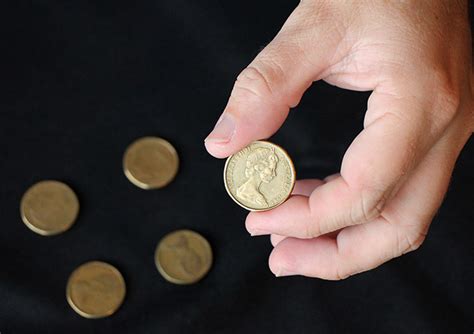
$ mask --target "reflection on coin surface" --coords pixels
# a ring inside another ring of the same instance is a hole
[[[80,315],[87,318],[100,318],[110,316],[119,308],[123,301],[125,296],[126,290],[125,282],[122,275],[116,268],[109,264],[97,261],[92,261],[84,264],[73,271],[68,281],[66,291],[67,300],[71,307]]]
[[[171,283],[180,284],[189,284],[197,282],[206,275],[210,268],[212,263],[212,251],[210,245],[206,239],[196,232],[189,230],[178,230],[167,235],[160,241],[156,249],[155,256],[155,263],[162,276]]]
[[[67,230],[72,226],[76,219],[79,211],[79,202],[77,197],[70,187],[61,182],[48,180],[37,183],[27,190],[21,201],[20,208],[21,217],[26,226],[36,233],[47,236],[58,234]]]
[[[229,157],[226,162],[224,169],[224,181],[227,192],[236,203],[248,210],[253,211],[262,211],[271,209],[283,203],[290,195],[293,189],[296,176],[293,164],[288,154],[280,147],[272,143],[265,141],[255,141],[240,151]]]
[[[155,189],[164,187],[172,181],[177,174],[179,163],[178,155],[174,147],[167,141],[161,138],[155,137],[144,137],[133,142],[127,149],[123,158],[123,164],[124,172],[130,182],[143,189]]]

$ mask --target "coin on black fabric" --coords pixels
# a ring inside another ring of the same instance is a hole
[[[224,179],[225,187],[228,193],[235,202],[246,209],[252,211],[265,211],[276,207],[283,203],[290,195],[294,187],[296,175],[293,163],[286,151],[279,146],[266,141],[255,141],[240,151],[230,156],[227,160],[224,169]]]
[[[143,189],[154,189],[161,188],[167,185],[173,180],[177,173],[179,165],[179,157],[174,147],[167,141],[161,138],[155,137],[144,137],[133,142],[127,149],[123,158],[123,166],[124,172],[130,182]]]
[[[47,236],[59,234],[69,229],[75,221],[79,212],[79,202],[77,197],[71,188],[62,182],[47,180],[35,184],[26,191],[21,201],[20,208],[21,217],[26,226],[36,233]]]
[[[67,300],[70,306],[80,315],[86,318],[102,318],[114,314],[123,302],[126,292],[126,287],[124,279],[120,272],[113,266],[107,263],[98,261],[90,261],[76,268],[70,276],[67,284],[66,293]]]
[[[202,235],[190,230],[178,230],[165,236],[159,243],[156,249],[155,256],[155,263],[159,272],[169,282],[177,284],[191,284],[196,282],[203,278],[211,268],[212,262],[212,250],[208,241]]]

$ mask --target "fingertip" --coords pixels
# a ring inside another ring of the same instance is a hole
[[[224,111],[216,123],[213,129],[205,139],[204,144],[208,152],[213,156],[217,158],[224,158],[230,155],[233,152],[230,152],[232,145],[231,145],[236,133],[236,122],[235,118],[231,113]]]
[[[338,269],[341,265],[337,250],[337,246],[334,239],[323,236],[317,238],[304,240],[295,238],[287,238],[279,243],[273,250],[269,258],[269,266],[272,272],[279,277],[284,276],[299,275],[330,280],[339,280],[348,276],[340,276]]]
[[[308,197],[297,195],[292,195],[288,200],[279,206],[268,211],[256,212],[250,212],[247,217],[245,224],[247,229],[251,235],[257,235],[276,234],[300,238],[308,238],[307,232],[313,229],[314,224],[308,204]]]
[[[228,157],[230,155],[226,146],[226,144],[222,143],[214,142],[210,140],[206,139],[204,142],[204,145],[208,153],[212,156],[219,159],[223,159]]]
[[[204,144],[208,153],[217,158],[226,158],[235,153],[239,151],[248,145],[255,140],[266,138],[267,137],[257,137],[254,135],[252,135],[248,128],[243,125],[239,125],[239,130],[234,132],[230,139],[222,139],[214,136],[214,131],[204,140]]]
[[[276,246],[270,254],[268,261],[268,265],[271,272],[277,277],[279,277],[281,265],[280,267],[279,260],[277,248]]]
[[[270,238],[271,244],[275,247],[283,240],[287,237],[284,236],[275,234],[271,234]]]
[[[287,240],[283,240],[274,248],[269,257],[268,264],[271,272],[277,277],[289,276],[297,274],[294,267],[295,266],[295,262],[290,252],[281,251],[286,248],[280,246],[290,239],[285,239]]]
[[[257,217],[261,214],[258,212],[249,212],[249,213],[246,218],[245,222],[245,226],[248,232],[251,236],[256,236],[261,234],[259,229],[258,228],[259,217]]]

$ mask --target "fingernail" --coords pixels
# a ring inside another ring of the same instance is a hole
[[[277,271],[278,272],[274,273],[276,277],[281,277],[292,276],[296,275],[296,274],[292,272],[287,270],[284,268],[280,267]]]
[[[205,140],[205,142],[212,142],[222,144],[229,142],[232,138],[235,132],[235,123],[232,116],[226,113],[224,113],[217,122],[214,128]]]
[[[250,236],[254,237],[255,236],[260,236],[269,234],[269,233],[264,231],[258,230],[252,229],[254,230],[248,230],[248,231],[250,235]]]

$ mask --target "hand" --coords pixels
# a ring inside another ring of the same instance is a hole
[[[448,0],[418,1],[337,1],[303,0],[290,16],[275,38],[238,77],[224,112],[214,129],[205,141],[206,148],[214,157],[225,158],[255,140],[269,137],[282,125],[290,109],[298,104],[305,90],[318,79],[342,88],[361,91],[371,90],[363,130],[353,141],[344,156],[339,174],[330,176],[324,180],[302,180],[297,182],[293,195],[281,206],[267,212],[250,212],[245,225],[252,235],[270,235],[274,247],[269,260],[270,269],[277,276],[300,275],[330,279],[341,279],[353,274],[371,269],[393,258],[418,248],[423,241],[433,218],[443,199],[458,155],[474,129],[470,28],[468,20],[467,1]]]

